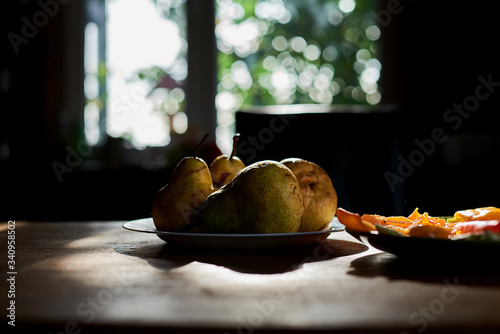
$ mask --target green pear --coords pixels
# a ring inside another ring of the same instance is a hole
[[[210,171],[212,176],[214,187],[216,190],[220,188],[224,185],[230,182],[240,170],[244,168],[245,166],[241,159],[235,156],[237,146],[237,142],[239,138],[239,134],[235,134],[233,137],[233,147],[232,152],[230,156],[224,154],[219,156],[214,159],[210,166]]]
[[[185,157],[175,167],[170,177],[168,184],[158,191],[153,200],[152,215],[155,226],[159,230],[172,232],[179,231],[187,225],[197,220],[200,210],[207,198],[214,190],[211,175],[207,164],[203,159],[196,157],[200,146],[206,138],[206,135],[199,146],[194,157]]]
[[[304,210],[302,196],[297,179],[287,167],[276,161],[267,160],[252,164],[239,171],[232,181],[210,195],[200,215],[205,224],[214,231],[222,233],[285,233],[298,231],[302,214]]]
[[[336,191],[329,176],[324,169],[315,163],[298,158],[289,158],[281,161],[286,166],[291,170],[298,180],[303,197],[304,207],[304,212],[302,216],[299,232],[316,231],[322,230],[326,228],[335,216],[338,201]]]

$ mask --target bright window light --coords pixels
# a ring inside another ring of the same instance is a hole
[[[174,84],[167,85],[170,90],[178,88],[178,84],[172,78],[175,74],[169,75],[169,69],[175,69],[177,78],[183,79],[187,73],[186,63],[178,60],[185,46],[185,42],[176,23],[162,15],[162,11],[151,0],[107,0],[106,5],[107,16],[106,31],[107,106],[107,121],[106,128],[109,135],[113,137],[122,137],[128,139],[136,148],[143,148],[147,146],[166,146],[171,139],[170,111],[179,109],[178,105],[165,111],[164,106],[172,106],[168,94],[155,94],[155,90],[163,88],[163,83],[168,81]],[[142,79],[138,73],[144,72],[151,73],[157,69],[161,76],[156,75],[156,81]],[[175,125],[183,131],[187,120],[180,116],[176,120],[182,119],[182,126]],[[160,100],[154,98],[160,96]]]

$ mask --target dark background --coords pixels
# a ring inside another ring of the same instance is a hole
[[[333,112],[300,114],[293,118],[284,130],[273,134],[273,139],[251,159],[249,154],[242,154],[247,163],[262,159],[278,160],[292,156],[302,157],[318,163],[329,172],[339,194],[339,205],[353,211],[386,214],[409,214],[416,207],[435,215],[448,215],[459,209],[483,206],[500,206],[498,167],[500,152],[500,138],[497,128],[500,86],[486,99],[454,130],[443,118],[444,112],[474,95],[480,76],[500,83],[498,47],[498,15],[494,3],[485,1],[462,4],[451,2],[437,6],[433,2],[415,1],[401,1],[398,13],[391,15],[391,21],[381,27],[383,67],[382,72],[383,108],[375,113],[353,112],[340,107]],[[66,146],[76,142],[81,129],[66,128],[61,104],[67,91],[60,80],[64,76],[62,64],[67,56],[63,51],[64,12],[72,3],[66,5],[18,54],[14,53],[6,36],[8,32],[19,30],[20,18],[39,9],[36,1],[10,2],[2,12],[2,61],[0,131],[0,220],[64,220],[133,219],[149,216],[152,198],[157,190],[166,183],[173,164],[157,169],[147,169],[128,164],[119,158],[95,168],[83,168],[89,164],[80,164],[59,181],[52,167],[55,161],[64,163],[67,155]],[[392,190],[385,177],[389,171],[397,175],[401,159],[409,159],[418,149],[414,141],[430,139],[432,130],[442,128],[447,138],[443,143],[437,143],[434,150]],[[242,111],[237,116],[237,129],[247,143],[267,127],[274,116]],[[119,144],[111,143],[101,157],[119,156],[124,152]],[[200,155],[209,162],[217,151],[208,149]],[[388,2],[382,1],[381,10],[387,10]]]

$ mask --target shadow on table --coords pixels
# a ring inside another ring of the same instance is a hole
[[[435,283],[451,282],[457,284],[471,286],[500,286],[500,267],[494,254],[486,254],[481,258],[454,258],[452,253],[447,257],[436,258],[398,257],[388,253],[384,252],[361,257],[356,259],[351,262],[351,269],[348,274],[358,276],[369,277],[384,276],[390,279],[397,280],[408,280]]]
[[[328,239],[314,245],[290,248],[246,250],[227,250],[194,248],[182,247],[169,244],[142,245],[132,248],[124,248],[120,247],[114,248],[118,253],[142,258],[146,260],[153,266],[160,269],[169,270],[183,266],[195,261],[222,266],[241,273],[272,274],[288,272],[298,269],[305,263],[329,260],[366,251],[368,247],[360,243],[341,240],[332,240]]]

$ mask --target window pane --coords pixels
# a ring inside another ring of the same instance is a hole
[[[184,89],[181,83],[187,76],[184,1],[166,0],[106,0],[107,17],[106,28],[107,111],[106,130],[111,137],[122,137],[130,140],[133,145],[140,148],[148,146],[163,146],[169,143],[173,134],[185,131],[188,121],[183,112],[184,100]]]
[[[93,22],[88,22],[85,27],[84,34],[84,89],[85,101],[84,117],[85,135],[87,142],[91,145],[96,145],[101,138],[100,133],[100,107],[102,104],[102,95],[100,91],[100,86],[99,81],[104,79],[99,77],[99,66],[100,62],[99,57],[99,29],[97,24]]]
[[[265,105],[309,103],[318,104],[378,104],[381,98],[378,83],[382,63],[377,58],[377,41],[380,37],[380,31],[374,18],[376,1],[364,0],[334,0],[314,1],[292,0],[217,0],[216,36],[219,53],[218,85],[216,102],[219,123],[218,134],[225,136],[230,135],[234,122],[234,112],[244,105]]]

